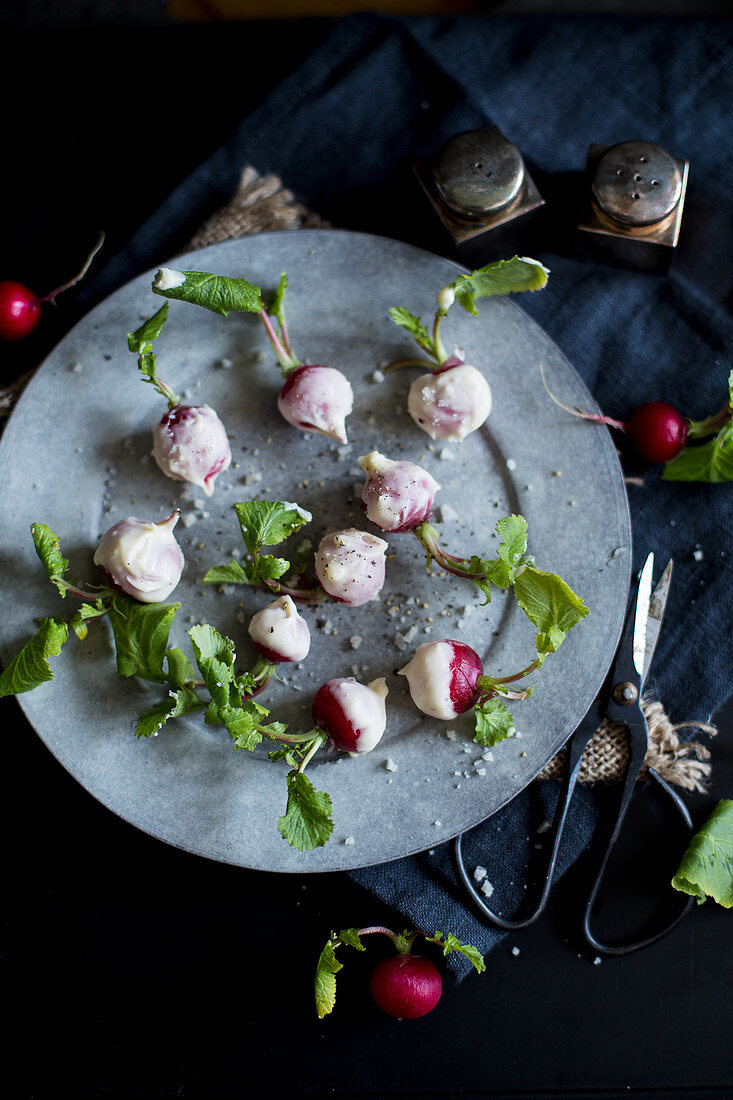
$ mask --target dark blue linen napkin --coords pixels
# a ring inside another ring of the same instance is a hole
[[[231,198],[244,164],[277,174],[311,207],[338,227],[380,233],[451,255],[451,245],[413,179],[411,164],[454,132],[495,123],[519,146],[548,203],[531,251],[552,270],[549,290],[520,302],[566,353],[608,415],[624,419],[639,402],[666,399],[694,418],[710,415],[724,404],[733,343],[731,237],[733,222],[733,78],[729,61],[733,30],[727,22],[699,19],[632,19],[608,17],[494,17],[397,19],[361,14],[338,23],[327,41],[240,125],[229,141],[180,186],[77,300],[91,304],[135,274],[181,249],[204,218]],[[733,688],[731,537],[733,530],[732,485],[662,483],[655,470],[638,470],[629,457],[625,468],[644,482],[630,487],[635,569],[653,549],[660,564],[673,556],[677,566],[665,623],[650,682],[674,720],[705,719]],[[572,240],[579,181],[589,143],[613,144],[633,137],[653,141],[693,163],[680,243],[669,275],[652,276],[574,258]],[[462,901],[444,846],[431,853],[355,873],[353,878],[402,913],[407,924],[447,928],[488,951],[501,937],[478,922]],[[466,844],[467,866],[481,863],[496,886],[495,900],[509,913],[521,902],[526,852],[532,849],[533,831],[552,812],[554,785],[540,783],[472,833]],[[569,823],[563,863],[567,866],[587,844],[594,818],[592,795],[582,791]]]

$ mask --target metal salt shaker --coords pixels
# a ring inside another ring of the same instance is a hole
[[[457,134],[446,141],[436,154],[417,163],[414,168],[417,177],[441,220],[457,247],[506,225],[545,204],[526,168],[521,153],[496,126],[481,130],[472,130]]]
[[[653,143],[633,139],[611,146],[591,145],[588,152],[582,208],[578,224],[580,246],[594,257],[652,272],[666,272],[678,241],[690,162],[675,158]]]

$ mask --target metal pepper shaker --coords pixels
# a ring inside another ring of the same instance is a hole
[[[690,162],[675,158],[653,143],[633,139],[611,146],[591,145],[588,150],[582,207],[578,225],[581,247],[595,258],[652,272],[664,272],[669,267],[679,236]]]
[[[496,126],[485,129],[466,131],[449,138],[435,154],[420,161],[413,167],[416,175],[438,215],[457,246],[502,227],[542,206],[544,202],[526,168],[521,153]]]

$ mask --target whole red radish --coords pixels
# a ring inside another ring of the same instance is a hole
[[[40,302],[30,289],[18,282],[10,280],[0,281],[0,338],[7,341],[15,341],[25,338],[34,330],[40,319]]]
[[[633,413],[628,428],[638,455],[645,461],[651,463],[664,463],[679,454],[686,444],[689,427],[688,422],[676,408],[664,402],[654,401],[640,405]]]
[[[53,302],[59,294],[77,284],[86,273],[94,257],[104,243],[104,234],[101,233],[97,244],[87,259],[81,271],[71,280],[39,299],[25,284],[12,280],[0,281],[0,339],[7,341],[21,340],[31,334],[38,324],[41,314],[40,305],[45,302]]]
[[[442,981],[440,973],[428,958],[411,954],[398,954],[384,960],[377,965],[371,977],[370,992],[377,1006],[384,1012],[399,1019],[414,1019],[424,1016],[435,1008],[442,994]]]

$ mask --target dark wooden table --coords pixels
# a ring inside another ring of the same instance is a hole
[[[513,938],[489,957],[486,973],[449,992],[431,1017],[408,1024],[382,1017],[364,995],[369,965],[356,955],[343,973],[336,1013],[320,1024],[314,1016],[311,991],[314,960],[331,927],[387,920],[390,915],[341,875],[284,877],[215,864],[165,846],[111,815],[63,771],[27,725],[14,699],[0,703],[5,745],[3,813],[7,896],[3,958],[10,1024],[5,1026],[4,1076],[19,1076],[13,1097],[74,1097],[385,1096],[706,1096],[733,1092],[732,916],[709,903],[663,942],[635,956],[594,965],[577,932],[583,867],[563,881],[543,922]],[[144,217],[327,32],[325,22],[274,27],[270,25],[8,33],[4,49],[25,75],[4,118],[2,277],[20,278],[41,293],[64,279],[84,256],[100,225],[107,229],[110,255],[121,246]],[[220,107],[194,101],[182,112],[162,108],[154,93],[162,73],[195,73],[220,83]],[[733,705],[721,712],[711,793],[689,800],[699,819],[716,798],[733,794]],[[3,381],[36,364],[65,329],[62,304],[30,342],[1,350]],[[263,59],[242,90],[242,59],[245,54]],[[627,871],[643,876],[634,843],[623,851]],[[618,910],[624,919],[636,908],[636,894],[628,886]],[[655,850],[666,869],[679,857],[658,838]]]

